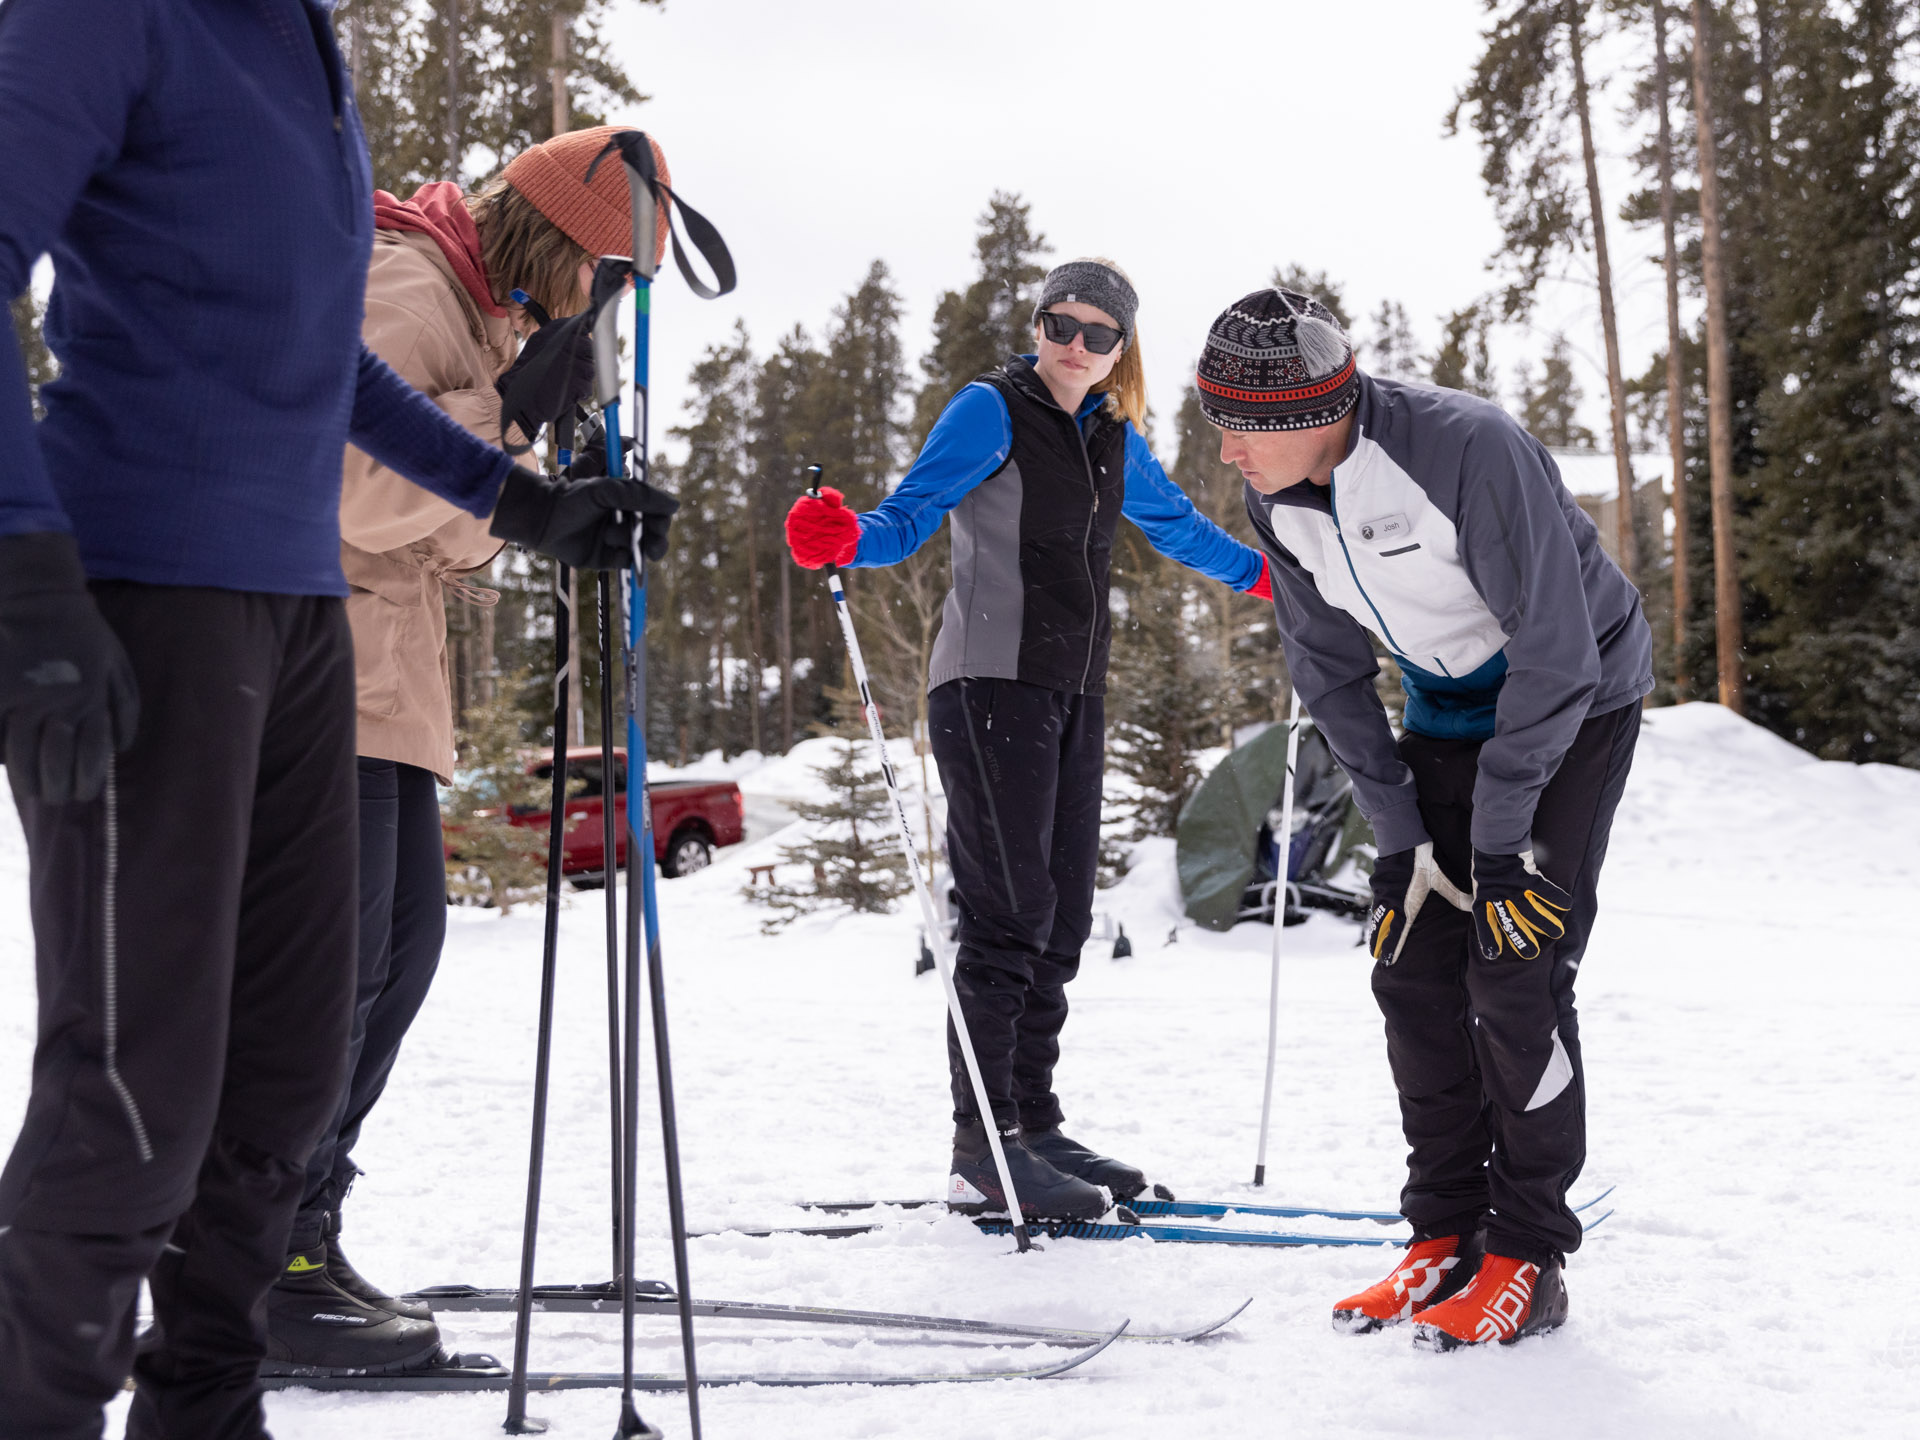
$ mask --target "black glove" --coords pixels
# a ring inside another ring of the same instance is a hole
[[[1469,899],[1446,876],[1434,859],[1432,842],[1424,842],[1417,846],[1377,858],[1372,878],[1374,904],[1366,920],[1365,945],[1372,959],[1389,966],[1397,961],[1414,922],[1430,894],[1437,893],[1461,910],[1468,909]]]
[[[666,551],[670,519],[680,506],[675,498],[639,479],[597,477],[570,482],[550,478],[516,466],[510,471],[502,487],[490,528],[491,535],[550,556],[577,570],[612,570],[631,568],[633,523],[640,518],[642,553],[649,559],[659,559]]]
[[[594,366],[591,328],[584,315],[544,323],[525,340],[513,364],[494,382],[502,400],[501,424],[503,436],[508,425],[516,425],[529,443],[536,439],[541,428],[571,413],[588,398],[592,389]]]
[[[138,720],[137,684],[125,651],[89,595],[73,538],[52,532],[0,537],[0,727],[9,777],[19,795],[51,804],[93,800],[102,788],[112,753],[131,744]]]
[[[1474,894],[1472,912],[1476,938],[1482,955],[1490,960],[1503,956],[1524,961],[1538,958],[1546,947],[1564,935],[1573,897],[1536,869],[1532,850],[1515,855],[1492,855],[1475,849],[1473,857]]]

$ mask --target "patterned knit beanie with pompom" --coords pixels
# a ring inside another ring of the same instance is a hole
[[[1326,306],[1311,297],[1290,290],[1271,288],[1248,294],[1224,311],[1211,325],[1195,377],[1204,417],[1226,430],[1309,430],[1333,424],[1352,411],[1358,400],[1359,385],[1353,346]]]

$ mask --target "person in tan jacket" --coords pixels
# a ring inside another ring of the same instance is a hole
[[[488,566],[501,547],[488,524],[410,483],[356,448],[346,449],[339,518],[356,664],[361,848],[358,996],[350,1045],[350,1081],[332,1126],[312,1155],[283,1273],[269,1303],[269,1367],[402,1369],[433,1362],[440,1340],[426,1306],[393,1298],[358,1274],[339,1248],[340,1208],[358,1171],[350,1153],[434,977],[445,933],[446,887],[437,782],[447,783],[457,760],[443,609],[447,592],[489,604],[498,596],[463,579]],[[538,322],[584,309],[594,256],[631,248],[630,213],[624,168],[609,163],[584,180],[613,127],[596,127],[533,146],[470,195],[445,181],[422,186],[407,202],[378,191],[363,333],[367,346],[462,425],[493,442],[523,448],[536,430],[584,401],[592,378],[588,334],[560,366],[553,413],[521,418],[502,432],[502,389]]]

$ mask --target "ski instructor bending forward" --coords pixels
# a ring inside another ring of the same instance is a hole
[[[789,542],[800,565],[883,566],[910,556],[953,511],[953,580],[930,664],[930,737],[949,805],[948,850],[960,902],[957,988],[1023,1211],[1036,1218],[1095,1218],[1109,1204],[1097,1186],[1129,1199],[1145,1187],[1140,1170],[1094,1153],[1065,1136],[1052,1078],[1067,1008],[1065,992],[1090,929],[1101,812],[1110,552],[1123,513],[1161,553],[1242,591],[1269,595],[1262,557],[1215,527],[1166,476],[1138,429],[1147,413],[1132,285],[1112,262],[1086,259],[1059,266],[1046,277],[1034,324],[1038,349],[967,385],[948,404],[900,485],[875,511],[855,517],[832,489],[796,502],[787,521]],[[1007,1206],[952,1027],[948,1031],[955,1127],[949,1205],[971,1213]]]
[[[1584,1085],[1572,986],[1596,911],[1595,886],[1639,731],[1639,699],[1652,688],[1650,635],[1634,588],[1600,549],[1595,528],[1564,489],[1549,452],[1495,405],[1462,393],[1366,377],[1326,307],[1299,293],[1267,289],[1240,299],[1213,323],[1197,374],[1203,412],[1222,432],[1221,457],[1245,475],[1247,507],[1271,561],[1277,617],[1292,678],[1373,824],[1379,855],[1366,937],[1410,1154],[1402,1211],[1414,1227],[1414,1243],[1386,1279],[1334,1307],[1335,1328],[1359,1334],[1412,1318],[1416,1343],[1443,1350],[1550,1330],[1567,1314],[1560,1268],[1583,1234],[1565,1199],[1585,1160]],[[1396,658],[1404,680],[1404,736],[1396,743],[1378,694],[1370,631]]]
[[[26,1118],[0,1179],[0,1430],[11,1440],[91,1440],[132,1369],[137,1383],[126,1431],[137,1440],[252,1440],[266,1434],[255,1377],[265,1348],[265,1296],[278,1275],[307,1160],[343,1093],[355,990],[357,829],[354,674],[337,519],[346,442],[515,540],[582,567],[621,564],[632,526],[611,516],[654,503],[643,482],[601,479],[561,490],[468,433],[365,348],[359,335],[374,222],[368,158],[325,6],[308,0],[6,0],[0,7],[0,150],[12,167],[0,199],[0,294],[18,295],[41,253],[55,259],[47,338],[63,366],[36,427],[18,349],[0,341],[0,719],[7,773],[29,848],[39,1024]],[[135,1360],[134,1321],[142,1279],[150,1282],[156,1326]]]

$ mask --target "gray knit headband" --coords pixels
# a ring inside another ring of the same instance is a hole
[[[1138,302],[1137,294],[1126,277],[1110,266],[1091,260],[1075,260],[1056,267],[1046,276],[1036,313],[1060,302],[1089,304],[1113,316],[1127,340],[1132,338]]]

